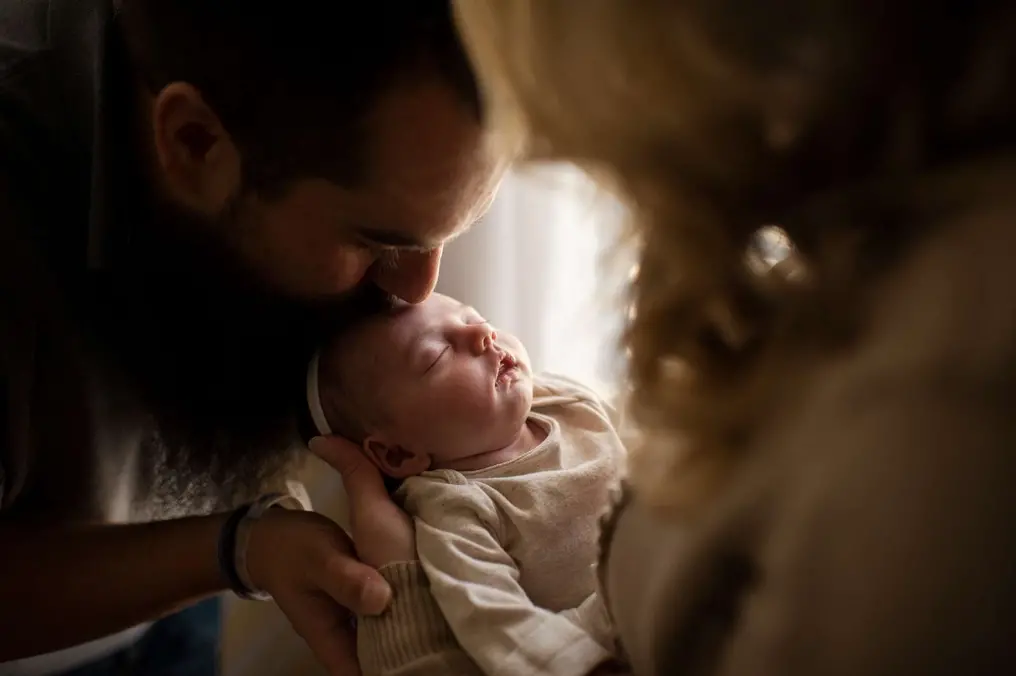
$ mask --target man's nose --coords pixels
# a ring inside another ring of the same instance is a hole
[[[389,268],[379,268],[374,275],[374,283],[388,293],[410,303],[419,303],[426,299],[434,290],[438,277],[443,247],[420,252],[403,252],[399,254],[395,265]]]

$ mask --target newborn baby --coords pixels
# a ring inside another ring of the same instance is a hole
[[[338,433],[361,444],[364,451],[387,476],[403,481],[394,496],[414,519],[418,557],[429,581],[432,597],[459,644],[483,672],[503,674],[586,674],[612,657],[613,641],[607,616],[597,592],[598,521],[617,479],[624,452],[608,407],[593,392],[563,377],[533,376],[525,348],[514,336],[494,330],[474,309],[436,293],[420,305],[402,305],[338,335],[311,367],[309,394],[312,414],[321,434]],[[441,619],[427,605],[407,610],[403,603],[398,613],[388,613],[358,636],[363,673],[429,673],[441,648],[422,638],[442,633],[429,625]]]

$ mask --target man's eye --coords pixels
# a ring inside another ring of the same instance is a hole
[[[358,237],[351,238],[352,245],[358,248],[371,252],[378,257],[390,248],[373,241],[367,239],[363,239]]]
[[[378,266],[383,270],[391,270],[396,268],[398,264],[398,249],[384,248],[376,252]]]

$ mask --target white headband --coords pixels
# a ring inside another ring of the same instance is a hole
[[[320,353],[316,352],[309,364],[307,376],[307,403],[311,417],[317,432],[324,436],[331,436],[333,432],[328,422],[322,405],[320,393],[319,380]]]

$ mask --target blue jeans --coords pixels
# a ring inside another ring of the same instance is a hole
[[[214,676],[219,673],[219,646],[222,623],[222,597],[214,597],[156,622],[135,645],[99,661],[68,672],[65,676]]]

